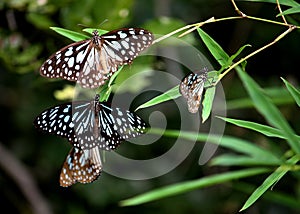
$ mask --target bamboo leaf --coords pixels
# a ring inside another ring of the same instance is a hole
[[[202,30],[203,29],[198,28],[197,30],[199,35],[203,41],[205,45],[206,45],[210,52],[222,67],[226,67],[230,65],[232,63],[227,61],[229,61],[229,57],[228,55],[217,42],[212,39],[209,35]]]
[[[226,148],[230,149],[234,151],[242,153],[251,156],[249,157],[254,157],[263,158],[267,160],[277,162],[275,161],[280,161],[280,158],[279,158],[269,151],[265,150],[250,142],[245,140],[229,136],[211,135],[195,132],[191,132],[175,130],[166,130],[156,129],[152,128],[149,132],[149,134],[159,134],[163,133],[163,135],[167,137],[178,138],[179,135],[181,138],[193,141],[196,139],[199,141],[208,142],[219,145]]]
[[[178,85],[173,88],[162,94],[153,98],[145,103],[136,108],[135,112],[136,111],[140,109],[149,107],[165,102],[170,100],[175,99],[181,96],[181,94],[179,92],[179,87]]]
[[[230,181],[235,179],[239,179],[256,175],[266,173],[270,170],[266,168],[253,168],[251,169],[247,169],[231,172],[209,176],[199,179],[193,181],[189,181],[167,186],[154,190],[148,192],[128,199],[121,201],[120,204],[122,206],[130,206],[137,205],[164,198],[180,194],[201,188],[210,186]]]
[[[292,96],[296,102],[299,107],[300,107],[300,91],[298,90],[291,84],[283,78],[281,78],[284,82],[289,92]]]
[[[206,89],[206,90],[202,104],[203,105],[202,114],[202,123],[204,123],[209,117],[211,113],[213,101],[214,100],[215,92],[216,88],[214,87],[213,87]]]
[[[250,46],[252,45],[248,44],[246,45],[245,45],[240,48],[239,49],[236,53],[231,56],[229,57],[231,58],[229,58],[231,62],[238,56],[240,55],[243,50],[247,47],[252,47]]]
[[[242,211],[248,208],[260,198],[267,190],[281,179],[289,170],[289,168],[285,166],[280,166],[266,179],[265,180],[262,185],[257,188],[251,195],[248,199],[243,206],[240,211]],[[296,155],[285,162],[290,165],[291,164],[296,164],[300,159],[298,158],[300,157]]]
[[[241,127],[256,131],[260,133],[269,137],[275,137],[283,139],[286,139],[286,136],[282,134],[282,131],[278,129],[265,125],[260,124],[253,122],[242,120],[227,118],[221,117],[217,117],[225,121]],[[300,142],[300,136],[296,135],[295,136]]]
[[[76,42],[79,41],[84,40],[89,38],[88,36],[77,32],[61,28],[57,27],[50,27],[50,29],[51,29],[58,33],[59,34],[64,36]]]
[[[258,165],[262,166],[266,165],[265,166],[269,165],[271,166],[278,165],[282,164],[282,161],[276,160],[272,160],[258,157],[254,157],[256,158],[245,156],[239,155],[223,154],[225,155],[220,155],[216,157],[211,160],[210,164],[214,166],[218,165],[219,166],[254,166],[254,165],[258,166]]]
[[[300,154],[300,145],[298,140],[295,136],[295,133],[281,113],[271,101],[264,93],[263,89],[245,72],[241,69],[237,68],[238,73],[255,106],[258,112],[260,112],[270,124],[279,129],[282,130],[282,134],[286,137],[287,141],[291,147],[296,153]]]

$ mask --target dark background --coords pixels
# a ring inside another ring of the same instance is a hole
[[[83,27],[78,24],[88,27],[99,27],[108,30],[128,26],[141,27],[154,26],[147,29],[156,34],[164,34],[187,24],[203,21],[213,16],[219,18],[236,15],[230,1],[218,0],[120,0],[100,1],[96,0],[78,1],[63,0],[17,1],[1,0],[0,5],[0,108],[1,115],[0,160],[0,185],[1,189],[0,200],[1,210],[8,210],[12,213],[33,213],[32,205],[49,208],[49,213],[130,213],[136,212],[151,213],[237,213],[248,196],[230,184],[216,186],[199,190],[139,206],[122,208],[117,205],[119,201],[161,186],[198,178],[227,170],[214,167],[198,166],[199,148],[195,148],[188,158],[174,170],[161,177],[143,181],[124,180],[110,175],[104,172],[96,182],[87,185],[77,184],[69,188],[60,188],[58,180],[61,166],[70,147],[64,139],[39,133],[34,128],[31,121],[45,108],[61,103],[53,95],[53,91],[61,89],[68,83],[64,81],[50,81],[39,76],[39,68],[47,57],[71,41],[50,30],[49,26],[56,26],[80,32]],[[283,87],[279,77],[284,77],[297,85],[299,78],[299,32],[295,31],[277,44],[248,60],[247,71],[262,87]],[[203,29],[221,45],[228,54],[233,54],[244,44],[251,44],[252,48],[245,51],[244,55],[270,42],[287,28],[256,21],[244,20],[235,20],[204,25]],[[281,19],[275,17],[278,12],[274,4],[246,3],[241,1],[240,7],[246,14],[281,21]],[[222,82],[227,99],[244,98],[245,92],[235,73],[231,72]],[[261,199],[247,212],[252,213],[290,213],[286,207]],[[131,156],[140,158],[156,156],[169,148],[163,144],[170,139],[160,139],[153,147],[143,150],[144,153],[134,152],[134,145],[129,152]],[[228,113],[237,117],[254,121],[262,120],[253,109],[240,109]],[[298,117],[293,106],[286,105],[282,107],[287,118],[297,130],[298,126]],[[227,126],[226,134],[243,135],[240,130]],[[197,48],[204,48],[196,33],[192,33]],[[290,187],[287,178],[281,188],[289,193]],[[170,24],[164,25],[161,21],[161,17],[170,17]],[[207,52],[207,56],[218,71],[218,65]],[[263,177],[247,180],[261,184]],[[248,133],[247,138],[253,139],[252,135]],[[26,173],[31,177],[27,179]]]

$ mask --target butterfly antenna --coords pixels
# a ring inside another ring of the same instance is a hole
[[[101,26],[105,23],[108,22],[108,19],[104,19],[98,26],[100,27]]]

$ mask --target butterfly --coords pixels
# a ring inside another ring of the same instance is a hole
[[[119,144],[127,139],[136,137],[144,133],[146,125],[144,121],[136,114],[128,110],[124,110],[117,107],[112,108],[107,102],[100,102],[99,99],[101,97],[97,94],[93,100],[83,101],[76,101],[55,106],[45,110],[34,119],[34,126],[39,130],[65,138],[75,147],[83,149],[83,150],[90,149],[97,147],[104,150],[115,150]]]
[[[198,111],[200,104],[205,82],[206,82],[207,78],[207,71],[206,69],[201,73],[199,74],[195,73],[191,73],[184,77],[180,84],[179,88],[180,92],[187,101],[188,107],[189,112],[194,113]]]
[[[63,164],[62,170],[61,170],[59,182],[60,182],[60,186],[64,187],[68,187],[78,182],[83,183],[90,183],[94,181],[99,177],[102,170],[102,165],[98,147],[86,150],[83,150],[79,148],[73,147],[70,151],[66,159]]]
[[[100,36],[97,30],[93,31],[93,36],[89,39],[73,43],[61,49],[48,58],[42,65],[40,69],[40,75],[50,78],[60,78],[79,83],[84,88],[96,88],[104,84],[104,83],[113,73],[117,71],[119,66],[129,64],[136,58],[138,54],[144,50],[152,44],[154,38],[152,33],[142,28],[124,28],[112,31]]]

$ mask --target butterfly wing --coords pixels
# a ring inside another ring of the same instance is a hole
[[[198,111],[201,101],[203,91],[204,87],[204,82],[202,81],[197,84],[197,85],[194,89],[194,90],[189,93],[187,98],[188,108],[189,112],[194,113],[196,113]]]
[[[101,107],[99,113],[99,124],[101,136],[105,138],[106,140],[105,148],[111,150],[115,149],[121,142],[127,139],[133,138],[138,136],[144,133],[146,125],[144,121],[140,117],[134,113],[127,110],[123,110],[119,108],[111,108],[107,106],[104,102],[100,104]]]
[[[62,78],[71,81],[77,81],[81,71],[83,70],[87,56],[91,49],[92,45],[92,41],[90,40],[85,40],[73,43],[61,49],[47,59],[42,65],[40,69],[40,75],[50,78]]]
[[[91,39],[73,43],[61,49],[47,59],[40,68],[40,75],[50,78],[62,78],[71,81],[76,81],[84,88],[96,88],[104,84],[104,83],[113,73],[117,71],[119,66],[130,63],[139,53],[152,44],[153,36],[150,32],[140,28],[131,28],[127,29],[121,29],[109,32],[99,37],[98,31],[94,31]]]
[[[74,147],[84,149],[91,149],[95,147],[98,147],[105,150],[113,150],[124,140],[135,137],[142,134],[145,130],[145,122],[138,116],[136,114],[129,111],[118,108],[110,108],[107,103],[100,103],[98,98],[91,101],[75,101],[71,103],[62,104],[48,109],[44,111],[34,119],[34,124],[36,128],[44,132],[66,138]]]
[[[207,72],[206,72],[199,74],[191,73],[186,76],[182,81],[179,88],[180,88],[180,92],[183,96],[183,97],[187,99],[188,107],[189,112],[194,113],[198,111],[201,101],[201,99],[204,87],[204,84],[207,78]]]
[[[35,118],[34,122],[33,122],[35,127],[39,130],[43,132],[56,135],[62,137],[66,138],[70,141],[72,141],[76,140],[76,138],[74,130],[74,124],[72,121],[72,104],[70,103],[64,103],[66,104],[59,105],[45,110]]]
[[[79,83],[85,88],[95,88],[100,86],[104,84],[105,80],[109,79],[110,76],[117,71],[119,66],[127,64],[132,62],[132,60],[136,58],[139,53],[151,45],[153,41],[153,35],[149,31],[139,28],[123,28],[125,29],[120,29],[109,32],[100,36],[95,31],[92,41],[93,41],[91,45],[93,46],[86,59],[86,62],[80,75],[79,79]]]
[[[98,148],[94,148],[89,150],[82,150],[78,148],[73,147],[69,153],[63,165],[60,175],[60,185],[64,187],[70,186],[78,182],[83,183],[89,183],[95,181],[99,177],[102,170],[102,165],[100,156]]]
[[[106,103],[101,103],[97,102],[96,112],[97,116],[93,118],[93,125],[89,127],[90,132],[85,131],[80,134],[77,134],[78,142],[78,146],[83,149],[90,149],[96,146],[104,150],[112,150],[116,149],[118,145],[122,142],[127,139],[136,137],[144,133],[146,124],[140,117],[133,113],[129,111],[118,108],[112,108]]]
[[[73,115],[72,115],[76,137],[76,141],[73,141],[73,146],[78,147],[82,149],[90,149],[98,146],[104,143],[106,139],[102,137],[103,138],[99,138],[99,129],[97,121],[98,120],[98,116],[96,116],[95,107],[97,101],[93,100],[89,102],[73,102]]]
[[[152,44],[154,38],[151,32],[141,28],[124,28],[109,32],[101,36],[103,45],[103,50],[114,64],[118,65],[118,66],[131,63],[133,59],[137,57],[137,55],[148,47]]]

